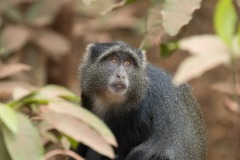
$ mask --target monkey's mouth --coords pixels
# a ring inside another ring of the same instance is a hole
[[[125,93],[127,89],[127,85],[123,83],[114,83],[110,85],[110,89],[115,93],[122,94],[120,93]]]

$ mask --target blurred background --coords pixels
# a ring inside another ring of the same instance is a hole
[[[94,1],[80,0],[1,0],[0,5],[0,102],[5,102],[11,99],[12,90],[17,86],[21,86],[29,89],[36,88],[40,88],[47,84],[57,84],[66,87],[78,95],[80,91],[78,79],[78,67],[87,44],[94,42],[105,42],[119,40],[124,41],[135,47],[139,47],[145,35],[145,23],[148,8],[150,4],[150,0],[139,0],[133,3],[115,9],[111,9],[112,4],[122,2],[115,0]],[[232,113],[224,104],[223,100],[225,95],[213,89],[213,85],[224,80],[228,81],[232,78],[228,69],[222,65],[194,79],[189,82],[193,87],[197,98],[201,106],[208,131],[208,160],[225,160],[240,159],[239,148],[240,147],[239,138],[240,134],[239,117]],[[213,33],[213,15],[217,0],[203,0],[200,8],[194,12],[192,20],[180,30],[179,34],[173,37],[166,36],[165,39],[170,40],[177,40],[181,38],[209,33]],[[163,68],[174,75],[179,65],[190,54],[186,52],[178,50],[173,54],[165,59],[160,54],[160,47],[156,46],[152,46],[147,52],[148,60],[154,64]]]

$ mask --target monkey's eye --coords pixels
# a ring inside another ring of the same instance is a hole
[[[118,63],[118,59],[116,57],[112,57],[111,60],[111,61],[113,64],[117,64]]]
[[[130,66],[131,64],[132,63],[128,60],[127,59],[124,63],[124,66]]]

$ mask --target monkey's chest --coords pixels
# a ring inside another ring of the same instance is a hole
[[[131,149],[140,144],[145,140],[146,140],[149,135],[149,124],[146,124],[146,120],[143,120],[141,115],[137,112],[138,113],[131,114],[127,114],[123,116],[112,117],[106,121],[107,124],[114,134],[115,135],[118,142],[118,146],[119,146],[116,150],[117,154],[121,157],[125,157]]]

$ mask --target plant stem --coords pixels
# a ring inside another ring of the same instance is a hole
[[[235,54],[231,54],[231,65],[232,81],[232,89],[233,93],[232,97],[234,101],[238,104],[238,108],[240,106],[240,102],[238,96],[238,72],[237,74],[238,68],[237,58],[233,55]],[[239,133],[239,117],[236,117],[234,114],[233,118],[234,130],[235,137],[233,147],[234,147],[233,150],[233,154],[232,158],[233,160],[237,158],[236,157],[238,150],[239,135],[238,131]]]

